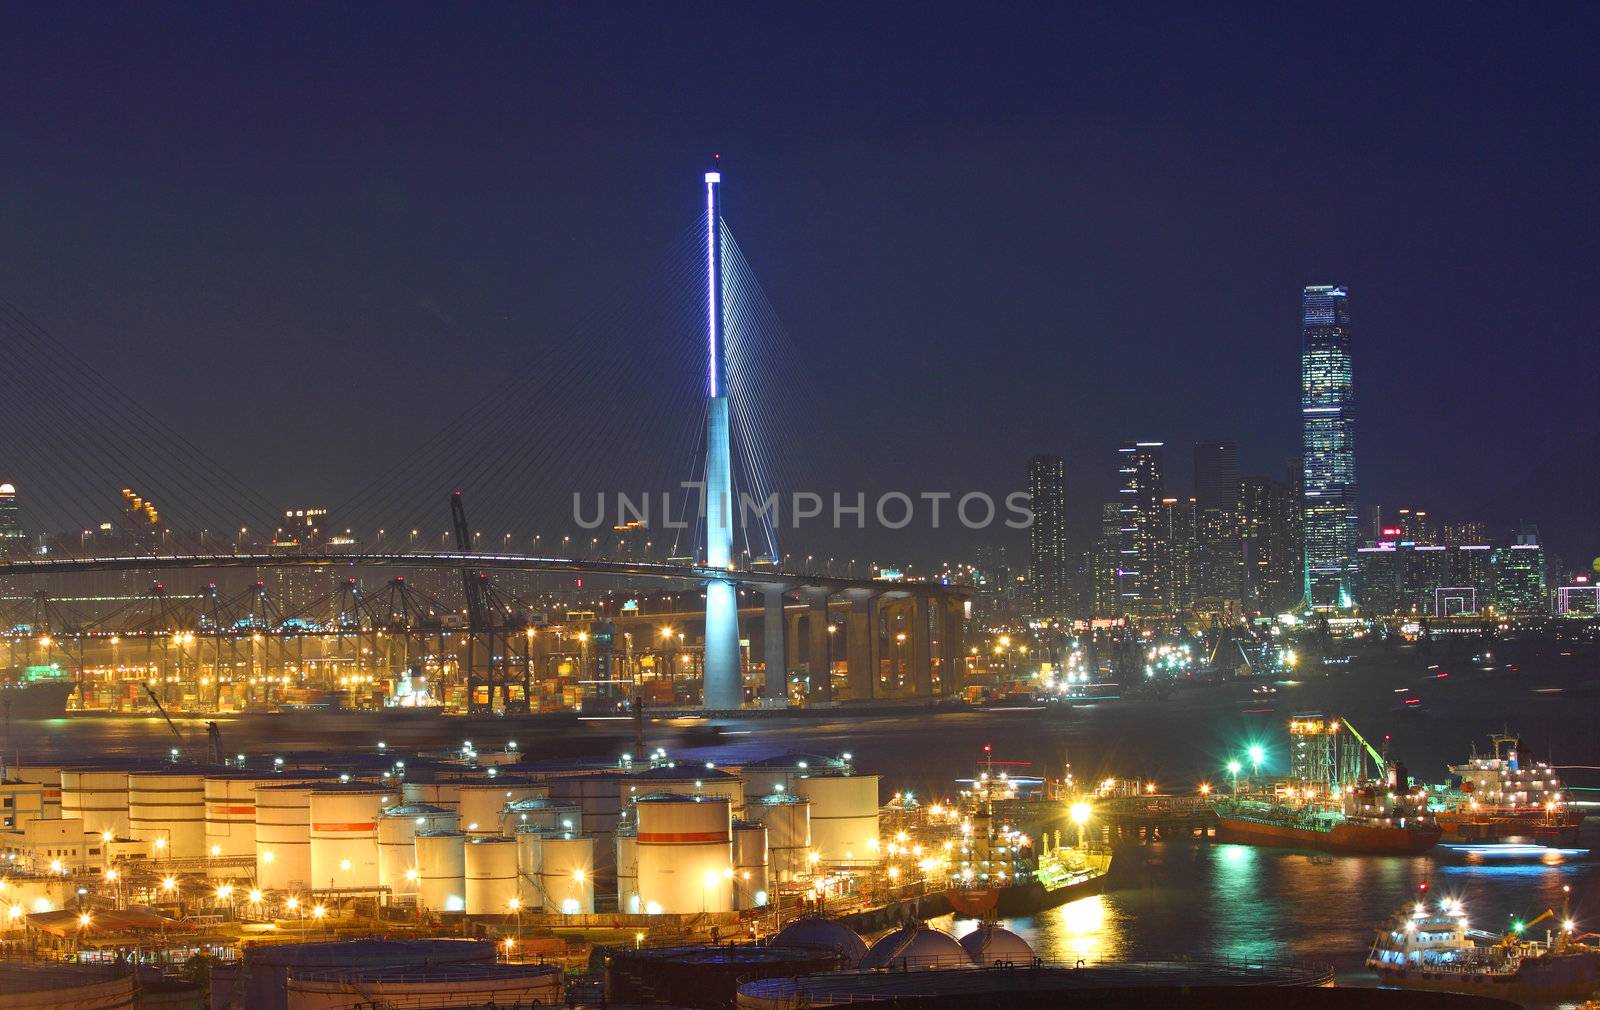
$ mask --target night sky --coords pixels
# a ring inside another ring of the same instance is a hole
[[[539,401],[543,382],[583,383],[579,407],[532,412],[521,437],[555,439],[591,461],[576,475],[555,464],[520,473],[523,514],[493,515],[506,529],[553,528],[572,490],[661,462],[652,410],[626,362],[649,368],[662,388],[699,382],[693,333],[609,332],[579,377],[559,372],[582,321],[663,271],[698,213],[709,154],[722,154],[728,222],[788,331],[791,471],[848,490],[1017,489],[1030,453],[1064,454],[1081,536],[1112,489],[1114,446],[1123,439],[1166,439],[1172,485],[1187,492],[1195,439],[1236,438],[1246,472],[1280,475],[1298,450],[1298,293],[1307,282],[1351,287],[1362,503],[1422,507],[1445,519],[1486,518],[1496,534],[1530,520],[1571,564],[1600,553],[1596,197],[1599,9],[1592,5],[1274,6],[669,4],[260,6],[198,14],[167,5],[11,10],[0,52],[0,144],[6,224],[0,230],[0,292],[275,503],[341,502],[458,416],[512,408],[476,394],[525,375],[524,396]],[[915,529],[838,540],[837,552],[931,559],[966,554],[971,534]],[[504,450],[465,439],[456,461]],[[596,419],[610,420],[613,445],[595,445]],[[792,549],[835,551],[803,536]]]

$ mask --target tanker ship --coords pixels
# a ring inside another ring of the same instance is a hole
[[[1492,753],[1487,756],[1472,755],[1466,763],[1449,767],[1452,774],[1460,780],[1459,786],[1434,797],[1434,815],[1449,842],[1471,842],[1530,841],[1560,845],[1575,844],[1584,813],[1568,805],[1560,778],[1548,763],[1522,760],[1524,749],[1516,735],[1504,734],[1491,736]]]
[[[1212,805],[1218,819],[1218,839],[1224,842],[1369,854],[1418,854],[1434,847],[1443,832],[1426,808],[1426,790],[1413,788],[1404,766],[1388,761],[1347,722],[1312,712],[1294,715],[1289,722],[1291,765],[1288,780],[1268,790],[1258,784],[1254,790],[1215,799]],[[1366,776],[1368,756],[1382,773],[1377,779]]]

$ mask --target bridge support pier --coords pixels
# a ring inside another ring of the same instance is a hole
[[[774,586],[764,589],[763,651],[765,666],[763,697],[769,700],[786,701],[788,672],[787,624],[783,608],[788,587]]]
[[[881,645],[878,626],[878,593],[868,591],[852,594],[851,607],[846,626],[846,645],[847,677],[851,701],[871,700],[877,696],[877,682],[880,675]]]
[[[915,697],[926,698],[932,696],[932,673],[931,632],[929,616],[930,597],[917,593],[908,600],[911,677]]]
[[[807,626],[807,669],[809,680],[808,700],[824,703],[833,702],[832,677],[832,636],[828,633],[829,619],[829,589],[817,587],[809,587],[803,592],[808,605]]]
[[[709,581],[706,588],[706,619],[704,645],[703,707],[709,710],[726,711],[740,708],[744,701],[743,681],[739,651],[739,634],[737,596],[734,583],[718,579]]]
[[[965,609],[963,600],[959,597],[947,596],[938,600],[941,662],[939,692],[943,696],[961,693],[964,689],[966,662],[964,637]]]

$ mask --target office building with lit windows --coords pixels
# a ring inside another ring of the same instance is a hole
[[[1334,286],[1311,286],[1304,288],[1302,306],[1303,340],[1302,348],[1303,524],[1306,599],[1312,606],[1323,609],[1345,609],[1354,605],[1359,525],[1356,471],[1354,466],[1352,372],[1347,289]]]
[[[1072,569],[1068,547],[1064,462],[1060,456],[1041,455],[1030,458],[1028,465],[1027,481],[1032,519],[1029,529],[1029,583],[1034,616],[1044,618],[1070,617],[1072,606],[1070,597]]]

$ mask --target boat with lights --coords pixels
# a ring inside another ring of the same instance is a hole
[[[1426,790],[1413,787],[1404,766],[1390,761],[1365,741],[1348,721],[1315,713],[1298,713],[1289,722],[1291,764],[1289,778],[1269,789],[1258,783],[1253,789],[1215,798],[1211,803],[1218,820],[1218,839],[1224,842],[1336,852],[1404,855],[1425,852],[1439,842],[1442,831],[1426,808]],[[1367,776],[1367,757],[1381,770],[1380,778]]]
[[[1562,782],[1549,763],[1525,760],[1525,749],[1519,737],[1508,733],[1491,736],[1491,754],[1480,756],[1475,753],[1465,763],[1449,767],[1460,785],[1433,796],[1434,816],[1444,831],[1446,841],[1463,843],[1529,841],[1550,845],[1574,845],[1585,814],[1567,803]]]
[[[1016,812],[1016,801],[1051,803],[1041,795],[1023,795],[1023,783],[1043,785],[1039,780],[1015,778],[1004,771],[995,773],[992,761],[973,780],[973,789],[964,792],[966,811],[956,864],[946,898],[957,914],[986,919],[1026,916],[1101,892],[1111,861],[1111,855],[1062,844],[1060,832],[1041,831],[1037,840],[996,812],[995,803]]]
[[[1553,1001],[1585,998],[1600,986],[1600,948],[1593,945],[1594,934],[1580,934],[1567,914],[1547,928],[1541,941],[1535,927],[1557,916],[1549,909],[1527,922],[1517,921],[1502,935],[1472,929],[1461,901],[1447,898],[1430,908],[1425,898],[1395,913],[1378,928],[1365,963],[1384,984],[1407,988],[1487,995],[1519,1000]]]

